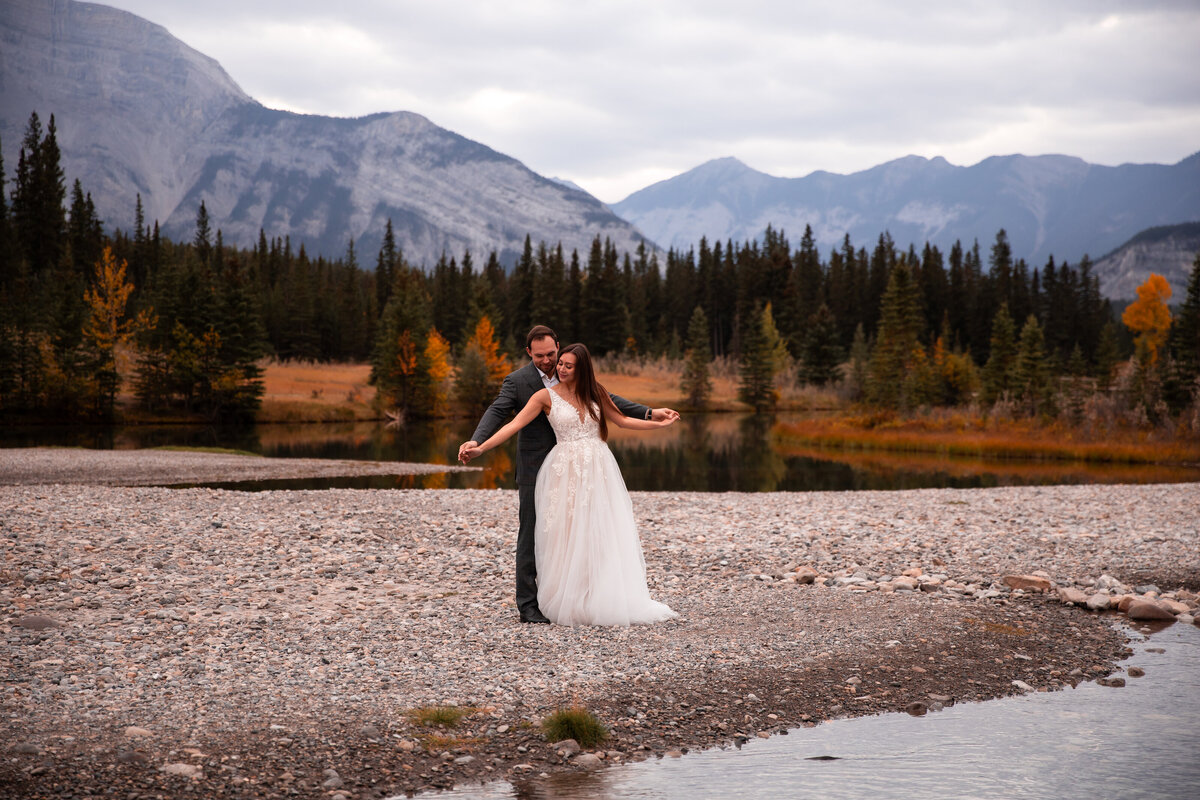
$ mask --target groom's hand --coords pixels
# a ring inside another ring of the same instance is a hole
[[[658,422],[673,421],[677,420],[680,416],[678,412],[669,408],[656,408],[651,410],[651,419]]]
[[[459,461],[465,464],[469,462],[471,456],[466,452],[471,449],[478,447],[478,443],[472,440],[461,444],[459,449],[458,456]]]

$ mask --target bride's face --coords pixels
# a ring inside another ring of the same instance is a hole
[[[576,357],[574,353],[566,353],[559,358],[557,366],[559,381],[568,385],[572,385],[575,380],[575,375]]]

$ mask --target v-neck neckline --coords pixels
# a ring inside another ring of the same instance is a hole
[[[576,412],[580,422],[582,424],[586,422],[587,416],[581,409],[561,394],[555,390],[557,385],[561,385],[561,382],[554,387],[548,387],[549,390],[555,394],[564,402],[565,402]]]

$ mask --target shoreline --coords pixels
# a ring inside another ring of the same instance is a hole
[[[683,754],[838,718],[1005,696],[1024,690],[1052,691],[1111,674],[1128,649],[1112,618],[1063,603],[1055,588],[1119,595],[1149,582],[1193,607],[1200,574],[1193,527],[1200,485],[1078,486],[769,495],[633,493],[652,594],[681,613],[676,621],[624,629],[519,625],[510,593],[517,493],[507,490],[355,490],[243,492],[43,483],[13,485],[1,470],[0,513],[7,553],[0,567],[0,615],[5,632],[0,781],[23,797],[64,797],[91,791],[224,797],[380,797]],[[545,742],[536,722],[561,705],[589,707],[611,731],[611,738],[586,758]],[[411,720],[410,711],[433,704],[475,708],[455,729],[427,728]],[[1053,590],[1011,589],[1003,577],[1039,573]],[[159,475],[190,469],[185,453],[166,452]],[[96,451],[68,451],[83,463]]]

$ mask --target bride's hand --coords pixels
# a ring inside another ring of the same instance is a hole
[[[469,463],[472,459],[482,455],[482,450],[477,446],[460,448],[459,459],[461,463],[465,464]]]

